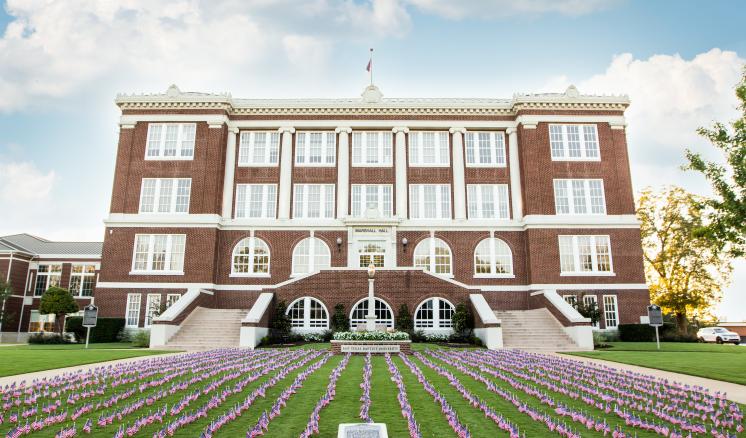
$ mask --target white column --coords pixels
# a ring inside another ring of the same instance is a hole
[[[375,331],[376,329],[375,301],[374,300],[374,279],[369,277],[368,304],[368,312],[366,316],[366,331]]]
[[[292,149],[292,135],[296,130],[292,127],[282,127],[278,130],[282,137],[281,141],[280,164],[280,179],[278,207],[278,219],[290,219],[290,207],[292,188],[292,162],[293,158]]]
[[[406,127],[396,127],[391,130],[395,133],[395,160],[396,198],[396,216],[402,219],[407,219],[407,193],[408,189],[407,178],[407,167],[406,134],[410,130]]]
[[[466,220],[466,197],[464,147],[463,136],[466,132],[465,128],[459,127],[455,127],[448,130],[452,133],[453,145],[452,163],[453,175],[454,211],[454,218],[457,220]]]
[[[337,219],[343,219],[348,215],[349,181],[349,145],[350,135],[352,131],[350,127],[339,127],[335,130],[339,135],[337,162],[337,186],[336,190],[337,198]]]
[[[520,175],[519,153],[518,149],[517,128],[508,128],[506,131],[508,135],[509,157],[509,166],[510,184],[512,207],[512,219],[517,221],[522,220],[523,215],[522,198]]]
[[[236,143],[239,130],[234,127],[228,127],[228,134],[225,163],[223,192],[222,205],[222,215],[223,219],[230,219],[232,216],[235,169],[236,151]]]

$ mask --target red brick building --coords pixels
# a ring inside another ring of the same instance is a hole
[[[95,298],[102,316],[125,316],[130,327],[151,327],[154,315],[167,304],[181,303],[154,320],[156,325],[170,325],[161,342],[167,342],[196,309],[249,309],[242,327],[265,327],[276,301],[286,301],[296,330],[303,332],[325,330],[335,305],[341,303],[356,325],[367,311],[367,265],[376,264],[376,314],[380,324],[391,325],[401,305],[406,303],[419,329],[449,332],[453,307],[461,302],[474,307],[478,327],[499,326],[500,312],[546,309],[565,327],[589,325],[556,299],[594,301],[602,310],[600,330],[640,321],[650,300],[644,277],[639,228],[635,215],[625,131],[626,97],[580,95],[574,86],[559,94],[516,95],[511,99],[385,99],[375,86],[368,87],[360,98],[279,100],[237,99],[227,95],[186,93],[173,86],[163,95],[120,95],[115,102],[122,111],[115,177]]]

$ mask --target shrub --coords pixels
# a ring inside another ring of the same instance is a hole
[[[453,328],[454,332],[453,339],[460,341],[463,341],[471,337],[474,326],[474,320],[473,316],[465,304],[458,304],[452,317]]]
[[[150,330],[138,330],[131,336],[131,340],[134,347],[145,348],[149,347],[150,343]]]
[[[340,303],[335,305],[334,312],[331,319],[331,330],[334,332],[345,331],[349,331],[349,319],[346,314],[344,304]]]
[[[410,313],[406,304],[402,304],[400,307],[397,317],[396,316],[395,326],[397,330],[409,333],[413,330],[413,321]]]
[[[427,341],[426,340],[426,336],[423,330],[416,330],[418,331],[414,331],[411,335],[411,339],[412,341],[418,343]]]
[[[334,333],[333,338],[335,340],[348,340],[355,341],[359,340],[372,341],[410,340],[409,334],[404,332],[395,332],[391,333],[385,332],[376,331],[372,332],[340,332]]]
[[[619,339],[624,342],[649,342],[655,340],[655,328],[647,324],[618,324]]]
[[[124,329],[125,323],[125,318],[98,318],[96,327],[91,328],[89,343],[118,342],[120,333]],[[66,331],[74,334],[77,342],[85,342],[86,332],[86,328],[82,326],[82,317],[76,316],[66,317]]]
[[[280,301],[276,307],[274,317],[272,320],[271,325],[270,337],[273,341],[288,342],[291,338],[291,321],[287,314],[287,307],[285,301]]]
[[[55,344],[66,344],[71,342],[68,339],[61,335],[56,333],[52,334],[39,333],[29,336],[27,342],[30,344],[46,344],[50,345]]]

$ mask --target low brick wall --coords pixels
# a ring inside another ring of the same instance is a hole
[[[411,341],[408,340],[404,341],[358,341],[336,340],[331,340],[331,350],[333,354],[342,354],[342,345],[366,346],[371,345],[375,346],[398,345],[401,353],[408,354],[412,354],[411,345]],[[385,350],[380,352],[371,352],[371,354],[386,354]],[[368,354],[361,350],[360,352],[352,352],[352,354]]]

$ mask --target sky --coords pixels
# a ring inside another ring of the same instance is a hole
[[[101,240],[111,195],[119,113],[113,101],[118,93],[163,92],[172,82],[185,91],[229,92],[235,97],[347,97],[359,95],[369,79],[365,70],[370,47],[374,48],[374,80],[386,97],[511,97],[514,93],[562,91],[572,83],[584,94],[628,94],[632,103],[626,114],[631,171],[636,192],[647,186],[679,185],[698,194],[710,195],[709,186],[700,175],[680,170],[686,148],[716,160],[721,157],[694,131],[715,121],[730,121],[738,116],[734,88],[746,63],[746,34],[743,30],[746,2],[595,0],[253,0],[4,0],[0,18],[0,235],[27,232],[58,240]],[[728,320],[746,320],[746,262],[740,259],[717,314]]]

